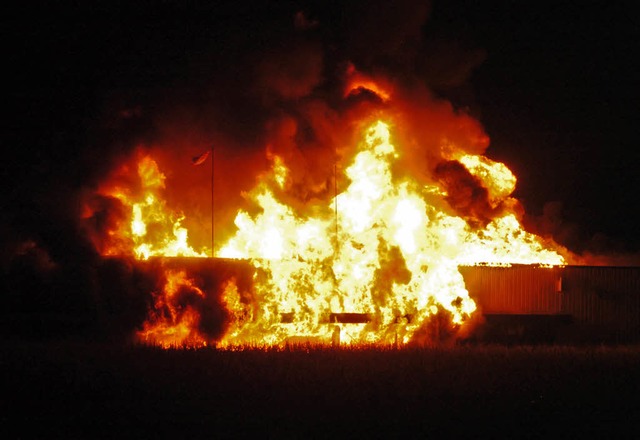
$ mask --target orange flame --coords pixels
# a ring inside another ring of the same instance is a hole
[[[352,95],[356,95],[366,90],[378,96],[381,100],[385,102],[390,100],[392,96],[392,87],[388,84],[384,84],[381,79],[376,80],[356,70],[354,66],[351,64],[347,72],[347,79],[344,94],[345,97]]]
[[[259,273],[255,283],[258,307],[249,319],[224,338],[221,344],[256,343],[273,344],[302,335],[315,339],[331,340],[334,328],[326,325],[327,317],[340,313],[368,313],[374,317],[369,324],[342,329],[347,344],[409,342],[421,333],[432,316],[444,311],[450,314],[453,326],[461,326],[477,308],[464,286],[464,281],[457,269],[457,265],[531,263],[553,265],[564,264],[563,256],[552,250],[546,250],[537,237],[524,231],[516,217],[510,213],[492,220],[483,231],[475,231],[461,218],[448,215],[438,208],[434,198],[443,196],[443,189],[436,187],[421,187],[409,180],[397,180],[392,173],[392,161],[400,155],[391,141],[390,127],[380,120],[370,127],[360,148],[346,172],[350,184],[313,217],[303,217],[277,199],[266,179],[250,194],[262,212],[253,216],[243,211],[239,212],[235,221],[238,231],[219,252],[222,257],[250,259]],[[515,186],[515,178],[504,165],[473,156],[460,156],[461,162],[483,182],[487,182],[493,200],[508,198]],[[270,179],[277,182],[284,166],[279,160]],[[294,315],[294,323],[283,325],[280,319],[283,313]],[[227,295],[235,296],[232,285]]]
[[[181,346],[207,345],[206,339],[196,330],[200,319],[198,312],[189,306],[180,306],[175,298],[182,288],[188,287],[190,292],[194,292],[201,297],[205,296],[203,291],[193,284],[193,280],[188,279],[185,271],[173,271],[167,270],[165,274],[167,278],[162,292],[155,294],[155,303],[149,320],[146,321],[138,336],[142,341],[167,348]]]
[[[147,259],[153,256],[177,256],[206,257],[206,250],[196,252],[188,243],[188,230],[182,226],[184,215],[173,212],[166,204],[161,193],[165,185],[165,176],[160,171],[156,162],[147,154],[140,158],[134,172],[127,164],[116,171],[110,180],[99,189],[98,194],[117,201],[128,211],[128,215],[109,230],[105,241],[96,245],[103,255],[129,255],[133,253],[137,259]],[[97,213],[87,205],[83,218],[88,219]],[[130,186],[141,188],[134,192],[131,187],[123,187],[122,182],[133,182]]]
[[[235,218],[236,233],[218,250],[218,257],[248,260],[255,269],[251,294],[244,294],[233,278],[225,281],[222,300],[230,317],[224,336],[214,342],[198,331],[199,311],[176,300],[177,292],[186,289],[204,297],[206,293],[183,271],[166,271],[164,289],[154,294],[155,302],[138,338],[163,346],[216,343],[226,348],[245,343],[275,345],[301,337],[311,340],[347,344],[403,344],[429,337],[431,323],[447,318],[450,332],[460,331],[477,309],[469,294],[457,266],[482,264],[497,265],[524,264],[565,265],[560,248],[524,230],[516,212],[517,201],[511,199],[517,180],[506,166],[480,155],[468,154],[451,144],[442,149],[446,158],[484,189],[491,216],[478,223],[455,214],[449,203],[452,186],[445,180],[422,183],[397,173],[393,166],[402,156],[402,145],[394,145],[393,127],[379,119],[368,128],[344,172],[345,184],[334,196],[304,212],[284,201],[291,173],[283,158],[267,151],[273,167],[247,195],[258,210],[239,210]],[[209,250],[195,251],[188,243],[188,231],[181,225],[186,216],[172,211],[162,197],[166,179],[151,156],[142,155],[135,168],[123,166],[97,191],[100,196],[118,202],[122,214],[109,223],[99,238],[93,237],[97,248],[105,255],[131,255],[138,259],[179,256],[205,257]],[[391,92],[354,73],[347,92],[363,86],[387,101]],[[358,324],[342,324],[337,317],[353,313],[365,318]],[[96,218],[99,202],[85,206],[84,220]]]

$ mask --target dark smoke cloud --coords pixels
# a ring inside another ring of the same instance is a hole
[[[365,92],[344,99],[344,87],[350,65],[370,77],[388,78],[402,105],[396,108],[406,127],[395,134],[408,153],[399,159],[398,168],[426,181],[462,177],[463,186],[450,185],[453,208],[470,217],[486,219],[492,215],[481,187],[452,164],[443,163],[443,145],[452,141],[470,153],[484,153],[490,139],[472,115],[478,113],[469,81],[471,73],[487,56],[483,48],[457,38],[446,22],[431,23],[431,2],[415,1],[322,2],[318,1],[253,2],[197,1],[60,3],[13,9],[6,18],[11,49],[6,53],[10,109],[1,184],[0,238],[2,242],[2,290],[9,298],[2,314],[5,321],[18,312],[56,313],[65,316],[101,317],[83,322],[98,332],[122,336],[139,324],[152,280],[125,261],[101,259],[86,231],[104,231],[120,218],[119,207],[112,199],[89,197],[108,174],[135,154],[151,150],[166,174],[167,198],[171,206],[194,212],[187,225],[197,246],[209,242],[210,176],[208,167],[193,168],[189,159],[214,147],[215,234],[229,235],[235,211],[244,203],[242,193],[254,187],[257,177],[272,165],[268,155],[279,155],[292,167],[287,196],[300,204],[330,198],[333,170],[355,145],[356,119],[371,111],[387,111],[379,97]],[[537,229],[554,237],[569,233],[548,222]],[[95,213],[91,223],[79,221],[88,199]],[[471,202],[456,199],[457,190],[472,194]],[[210,323],[207,331],[214,335],[220,329]]]
[[[572,250],[575,254],[573,264],[590,265],[631,266],[640,266],[640,254],[629,250],[627,243],[601,233],[594,233],[583,226],[566,218],[564,207],[562,201],[551,201],[544,204],[541,215],[528,213],[524,215],[523,222],[526,228],[541,237],[552,238]]]
[[[455,211],[457,215],[466,219],[470,224],[474,224],[478,226],[486,226],[493,216],[494,209],[491,206],[487,189],[483,187],[480,181],[472,175],[469,172],[462,164],[456,161],[446,161],[438,164],[435,170],[435,176],[447,193],[446,199],[450,206]]]
[[[42,311],[51,310],[49,301],[35,292],[54,291],[76,302],[81,315],[94,316],[107,333],[122,334],[139,324],[148,300],[149,287],[129,264],[116,259],[105,262],[94,250],[102,245],[94,240],[123,221],[122,205],[108,197],[92,194],[106,177],[136,154],[151,152],[166,173],[167,202],[179,211],[192,210],[187,225],[196,246],[209,243],[211,175],[207,167],[193,168],[187,160],[213,147],[216,232],[224,236],[231,232],[234,211],[243,204],[242,194],[252,188],[276,154],[292,168],[284,197],[300,208],[331,197],[335,168],[357,143],[354,136],[362,127],[352,125],[361,114],[385,107],[376,95],[364,95],[344,101],[344,83],[350,65],[367,75],[391,78],[406,107],[401,112],[408,125],[406,133],[417,133],[420,140],[404,138],[410,151],[405,166],[428,176],[441,160],[439,149],[444,136],[472,151],[483,152],[487,141],[479,125],[430,94],[424,84],[453,86],[464,82],[479,59],[476,53],[465,61],[465,51],[440,51],[441,43],[423,41],[431,6],[425,1],[324,3],[320,2],[171,2],[50,7],[37,14],[18,11],[13,32],[21,37],[16,49],[16,69],[23,69],[15,97],[17,108],[11,156],[12,170],[2,175],[7,187],[12,187],[2,222],[3,237],[8,243],[2,260],[21,309],[28,310],[31,300]],[[136,190],[135,172],[118,176],[124,186]],[[22,277],[34,280],[24,292],[16,279]],[[79,286],[65,286],[69,270]],[[445,64],[438,61],[445,52],[449,58]],[[83,218],[85,205],[93,212]]]
[[[259,83],[255,86],[258,90],[263,88],[265,96],[265,101],[268,102],[273,99],[293,100],[308,96],[320,83],[322,79],[323,63],[323,56],[320,46],[304,41],[286,42],[283,46],[262,55],[257,74]],[[272,99],[268,95],[276,95]]]

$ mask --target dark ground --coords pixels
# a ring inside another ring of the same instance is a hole
[[[277,351],[164,350],[146,347],[121,347],[66,343],[27,343],[14,341],[1,343],[2,392],[1,425],[4,438],[235,438],[240,437],[303,438],[349,437],[492,438],[634,438],[640,418],[640,349],[636,347],[476,346],[430,349],[386,350],[339,350],[321,349]]]

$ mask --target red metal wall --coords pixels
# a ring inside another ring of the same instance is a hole
[[[460,269],[471,297],[475,300],[482,314],[558,314],[562,312],[562,292],[558,291],[558,281],[561,276],[561,268],[544,268],[533,266],[492,267],[476,266],[472,267],[461,267]]]
[[[590,333],[599,334],[608,339],[613,339],[623,341],[629,339],[640,339],[640,268],[634,267],[588,267],[570,266],[563,269],[563,299],[565,312],[572,316],[576,324],[580,326],[585,335]]]
[[[571,317],[573,334],[571,338],[575,340],[640,341],[640,267],[614,267],[572,266],[548,268],[531,266],[495,267],[460,267],[470,295],[477,303],[481,313],[488,315],[567,315]]]

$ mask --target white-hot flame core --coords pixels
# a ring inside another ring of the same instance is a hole
[[[313,215],[304,215],[278,198],[277,194],[286,193],[291,173],[278,155],[271,155],[272,169],[247,196],[259,209],[255,215],[240,210],[235,217],[236,232],[217,253],[220,257],[250,260],[255,269],[252,292],[240,292],[233,279],[226,281],[222,298],[232,318],[227,331],[218,344],[222,346],[249,343],[275,345],[299,336],[329,342],[338,334],[341,344],[386,343],[402,344],[422,338],[433,338],[433,323],[448,321],[450,332],[464,324],[477,308],[467,291],[458,266],[480,264],[499,265],[522,264],[563,265],[565,259],[536,236],[524,230],[517,217],[507,209],[517,180],[505,165],[477,155],[462,154],[452,144],[447,147],[448,159],[458,161],[486,189],[489,203],[499,214],[481,228],[455,215],[447,203],[447,190],[437,183],[422,184],[394,175],[392,165],[402,152],[392,144],[389,125],[378,121],[368,129],[358,150],[344,171],[348,184],[324,205],[314,206]],[[102,251],[105,255],[132,254],[141,259],[157,256],[207,257],[208,251],[198,252],[189,247],[187,229],[181,225],[185,216],[173,213],[160,195],[166,180],[151,157],[146,156],[139,161],[137,171],[141,190],[134,198],[130,191],[115,184],[100,193],[115,198],[132,209],[128,223],[108,232]],[[168,273],[165,289],[156,295],[156,304],[138,337],[167,346],[189,342],[199,344],[211,343],[197,331],[200,318],[196,309],[182,306],[174,295],[182,287],[201,296],[205,295],[184,272]],[[368,314],[369,323],[345,325],[328,322],[339,313]],[[132,169],[124,168],[125,176],[130,177]]]
[[[373,317],[368,324],[355,325],[344,331],[343,343],[408,342],[427,327],[433,314],[447,312],[454,325],[460,325],[475,311],[476,305],[469,296],[458,265],[532,263],[552,265],[564,264],[564,260],[557,252],[545,249],[536,236],[525,232],[515,216],[510,214],[494,219],[483,230],[475,230],[461,218],[445,214],[442,210],[444,191],[436,186],[418,187],[414,182],[395,180],[390,165],[398,155],[392,142],[388,125],[378,121],[367,131],[364,142],[345,173],[350,183],[316,218],[306,218],[278,201],[266,184],[261,184],[251,195],[262,211],[253,217],[241,210],[236,217],[237,232],[218,253],[221,257],[250,259],[257,270],[254,282],[256,305],[247,304],[237,300],[237,288],[230,282],[228,295],[235,314],[244,317],[223,340],[221,344],[260,343],[275,344],[294,336],[330,338],[334,328],[323,323],[331,313],[368,313]],[[486,186],[492,200],[497,203],[509,196],[515,187],[515,178],[505,166],[479,156],[462,155],[457,159]],[[273,168],[279,187],[287,173],[281,161]],[[281,324],[281,313],[292,313],[294,318],[291,324]]]
[[[492,161],[484,156],[463,154],[457,156],[456,159],[465,166],[470,173],[480,180],[489,193],[489,200],[494,208],[497,204],[512,194],[515,189],[516,183],[516,178],[513,174],[504,164]]]
[[[153,256],[162,256],[175,257],[179,256],[198,257],[207,257],[206,252],[197,252],[188,243],[188,230],[182,226],[184,215],[177,215],[167,208],[166,202],[157,195],[165,187],[165,177],[159,170],[156,162],[148,156],[144,156],[138,164],[137,174],[142,190],[142,194],[134,198],[128,191],[118,187],[103,189],[104,194],[120,200],[123,204],[131,207],[131,220],[128,230],[110,231],[112,235],[124,240],[132,249],[117,248],[103,250],[108,255],[121,253],[125,254],[132,251],[137,258],[145,260]],[[153,237],[149,235],[150,229],[154,231]]]

